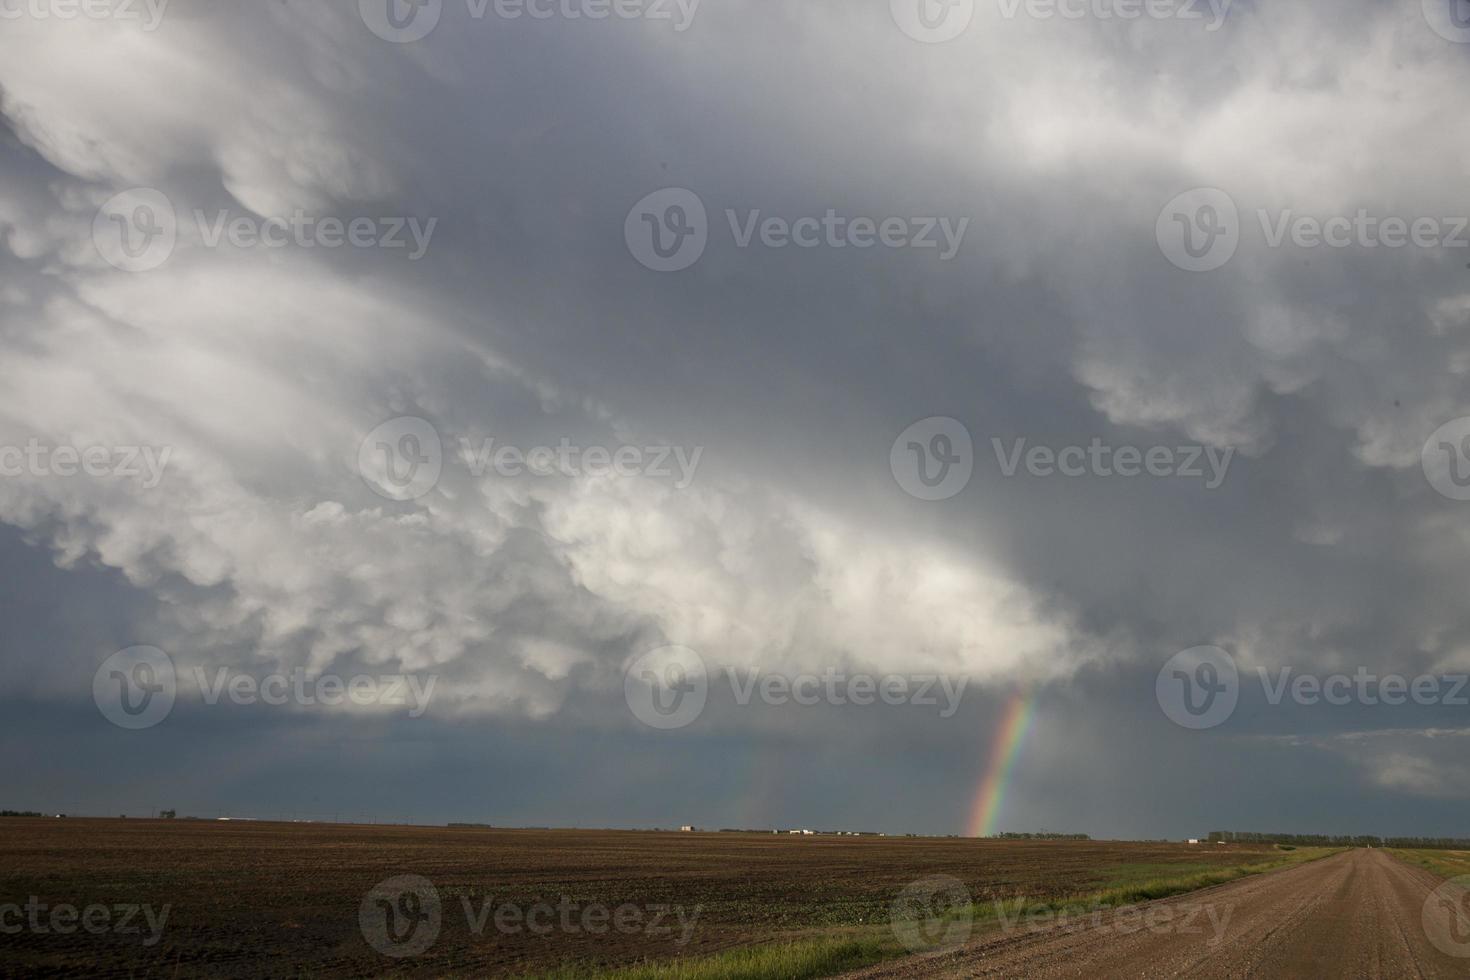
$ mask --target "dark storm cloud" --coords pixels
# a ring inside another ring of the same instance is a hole
[[[15,604],[14,629],[54,637],[46,651],[7,643],[3,668],[28,712],[89,711],[90,672],[111,649],[157,644],[184,664],[434,671],[445,684],[423,730],[328,714],[309,737],[349,732],[355,754],[335,764],[284,761],[292,724],[185,702],[148,744],[209,743],[233,760],[202,807],[228,808],[258,789],[282,809],[309,809],[308,782],[359,800],[374,768],[432,774],[476,758],[513,801],[462,800],[430,777],[392,783],[426,815],[552,823],[570,806],[606,823],[830,823],[945,831],[965,824],[1002,704],[1016,685],[1040,685],[1039,713],[1018,769],[1008,825],[1178,836],[1273,811],[1289,829],[1440,830],[1455,742],[1402,733],[1459,728],[1452,706],[1385,711],[1260,704],[1255,668],[1430,673],[1469,669],[1460,510],[1425,481],[1419,453],[1435,427],[1465,412],[1466,250],[1269,246],[1264,225],[1291,215],[1454,216],[1466,137],[1452,125],[1464,53],[1406,7],[1232,8],[1224,23],[1038,19],[982,5],[961,38],[930,46],[904,35],[884,5],[705,3],[688,23],[477,18],[454,2],[426,40],[399,45],[376,38],[351,6],[171,7],[156,32],[107,23],[16,22],[0,45],[7,143],[0,220],[11,253],[0,279],[8,396],[0,404],[5,441],[148,443],[175,447],[169,478],[151,493],[75,479],[17,478],[0,487],[0,517],[39,543],[5,542],[4,560],[22,570],[64,558],[40,600]],[[920,721],[902,711],[714,709],[684,731],[643,731],[623,703],[623,666],[664,642],[693,646],[715,669],[933,671],[976,679],[959,714]],[[437,221],[421,260],[383,249],[210,249],[189,217],[195,209],[248,217],[308,213]],[[493,437],[498,445],[668,446],[703,454],[688,488],[655,478],[497,478],[452,457]],[[1205,733],[1178,730],[1154,701],[1154,676],[1172,653],[1208,642],[1232,652],[1249,687],[1230,721]],[[163,190],[183,218],[176,252],[157,270],[130,275],[103,264],[90,240],[97,206],[138,185]],[[404,414],[432,421],[450,457],[435,490],[411,502],[383,501],[355,473],[359,442],[381,422]],[[888,463],[898,433],[933,415],[959,419],[974,440],[973,476],[963,493],[935,503],[904,494]],[[1221,269],[1186,273],[1161,250],[1155,223],[1170,198],[1199,185],[1223,189],[1239,211],[1240,247]],[[680,272],[650,272],[623,239],[634,203],[666,187],[692,190],[707,213],[705,251]],[[1005,474],[1018,439],[1027,447],[1160,447],[1202,461],[1204,477]],[[939,248],[843,247],[764,244],[761,222],[829,216],[928,222]],[[120,734],[72,735],[71,787],[94,780]],[[754,803],[742,786],[770,755],[787,760]],[[74,606],[112,631],[45,627]],[[237,721],[259,758],[222,746]],[[525,757],[555,758],[555,778],[531,775]],[[1404,798],[1420,818],[1379,827]],[[44,797],[57,783],[37,773],[19,786]],[[696,786],[708,810],[675,813]],[[563,785],[585,785],[593,802],[574,805]],[[1296,795],[1264,811],[1283,783]]]

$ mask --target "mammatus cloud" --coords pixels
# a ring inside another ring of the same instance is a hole
[[[1470,666],[1462,513],[1421,472],[1427,439],[1466,409],[1467,248],[1297,244],[1298,219],[1430,217],[1450,229],[1462,203],[1464,50],[1429,28],[1415,5],[1232,6],[1220,22],[1043,18],[982,5],[952,40],[930,45],[899,28],[888,4],[700,4],[688,23],[479,19],[455,3],[423,41],[396,44],[375,35],[353,4],[174,4],[152,29],[114,21],[7,20],[0,38],[0,242],[0,445],[151,450],[163,478],[73,475],[28,470],[0,481],[0,516],[82,579],[98,568],[121,575],[136,595],[139,635],[187,664],[434,671],[447,716],[573,726],[589,703],[618,704],[624,664],[665,642],[693,647],[717,667],[948,671],[1000,689],[1038,684],[1067,699],[1110,671],[1151,673],[1172,653],[1207,641],[1231,648],[1246,665]],[[1220,487],[1092,474],[1076,481],[999,471],[988,447],[1024,438],[1036,445],[1198,446],[1237,454]],[[968,230],[949,260],[917,250],[776,247],[726,234],[727,211],[786,223],[837,211],[848,220],[931,215]],[[935,502],[906,495],[888,470],[893,439],[919,419],[954,418],[973,435],[973,476],[960,493]],[[709,211],[707,248],[680,272],[651,273],[623,243],[631,207],[664,188],[688,188]],[[683,481],[646,472],[504,476],[475,455],[491,439],[496,447],[679,447],[690,464]],[[386,500],[359,472],[364,438],[402,417],[422,418],[441,442],[443,473],[422,495]],[[1238,217],[1238,243],[1217,269],[1184,272],[1156,236],[1168,202],[1197,187],[1219,191]],[[99,207],[141,187],[175,236],[167,255],[134,273],[98,243]],[[1450,782],[1413,740],[1331,777],[1418,797]],[[110,649],[25,656],[27,693],[64,701]],[[1073,721],[1116,719],[1117,691],[1076,702]],[[417,247],[387,248],[381,231],[392,226],[418,229]]]
[[[396,413],[432,416],[450,444],[478,445],[481,432],[512,444],[550,421],[616,445],[639,427],[551,379],[534,377],[455,329],[456,311],[414,296],[408,265],[384,263],[365,277],[299,249],[288,255],[210,243],[204,204],[255,217],[384,201],[399,181],[335,105],[342,87],[299,76],[262,100],[222,81],[251,52],[208,17],[153,34],[121,33],[115,25],[29,28],[37,47],[11,61],[4,105],[21,142],[11,166],[43,177],[9,227],[13,250],[47,294],[13,298],[5,369],[7,441],[87,446],[143,446],[167,455],[166,477],[155,484],[29,476],[0,487],[0,516],[49,540],[62,563],[97,562],[174,601],[162,625],[184,664],[247,656],[267,664],[325,670],[343,660],[446,673],[454,683],[440,696],[463,711],[551,713],[571,683],[610,687],[625,652],[662,638],[696,645],[718,663],[922,666],[996,677],[1043,659],[1050,674],[1064,663],[1066,629],[1042,616],[1024,589],[975,557],[905,539],[900,531],[867,532],[762,480],[678,488],[654,481],[579,477],[510,482],[454,470],[428,497],[395,507],[368,492],[354,465],[366,431]],[[133,275],[98,260],[92,218],[107,195],[141,179],[163,191],[179,236],[163,265]],[[122,111],[151,86],[193,91],[181,104],[132,115]],[[316,38],[313,24],[271,16],[251,26],[269,36]],[[117,90],[98,65],[129,62],[131,83]],[[57,64],[91,64],[60,88],[47,84]],[[185,35],[219,57],[178,55]],[[377,49],[337,50],[343,69]]]

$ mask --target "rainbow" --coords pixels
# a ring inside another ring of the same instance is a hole
[[[992,836],[996,831],[996,826],[1005,798],[1011,775],[1034,715],[1036,699],[1028,690],[1017,690],[1006,704],[991,749],[984,775],[976,790],[966,831],[968,836]]]

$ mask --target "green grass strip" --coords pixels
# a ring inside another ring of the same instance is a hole
[[[1470,874],[1470,851],[1426,849],[1394,849],[1390,852],[1411,864],[1422,867],[1443,878],[1447,879]]]
[[[536,980],[587,980],[590,976],[602,980],[810,980],[864,967],[901,954],[905,951],[895,943],[886,943],[879,939],[820,939],[767,946],[745,947],[694,959],[659,962],[606,970],[572,964],[550,973],[538,974]]]

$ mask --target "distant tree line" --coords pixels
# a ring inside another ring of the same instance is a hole
[[[1362,847],[1366,846],[1429,849],[1470,849],[1470,839],[1437,837],[1391,837],[1385,838],[1374,835],[1324,835],[1213,831],[1208,834],[1208,842],[1253,843],[1266,843],[1305,846],[1339,846]]]
[[[6,809],[0,811],[0,817],[42,817],[43,813],[32,811],[19,811]]]
[[[1012,840],[1090,840],[1090,836],[1086,834],[1072,834],[1048,832],[1024,833],[1017,833],[1008,832],[995,835],[997,839]]]

